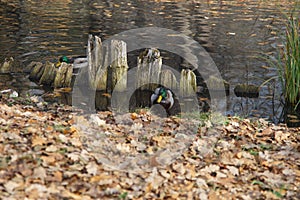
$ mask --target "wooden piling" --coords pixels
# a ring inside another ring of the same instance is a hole
[[[73,72],[73,68],[72,64],[62,63],[60,67],[58,69],[56,73],[56,75],[54,81],[54,88],[58,88],[71,87],[72,77]]]
[[[153,90],[155,89],[157,85],[152,84],[154,85],[148,83],[154,83],[158,84],[160,80],[160,76],[162,64],[162,58],[160,57],[160,53],[158,49],[152,48],[148,49],[147,49],[139,55],[138,60],[137,68],[136,81],[136,87],[141,89],[144,90],[144,89]]]
[[[39,84],[52,86],[54,82],[54,80],[56,76],[57,67],[56,69],[54,65],[54,64],[47,61],[45,65],[42,67],[44,68],[43,73],[39,81]]]
[[[116,40],[112,40],[111,43],[111,58],[112,62],[111,67],[112,74],[111,77],[112,81],[111,86],[112,84],[112,89],[117,92],[122,92],[126,90],[127,84],[127,70],[128,72],[127,55],[126,44],[124,41]]]
[[[196,76],[193,71],[192,71],[188,69],[184,69],[181,71],[180,84],[180,96],[184,97],[188,97],[193,96],[195,95],[197,86],[196,81]]]
[[[29,79],[33,81],[39,82],[41,77],[42,77],[44,70],[45,69],[42,63],[40,62],[31,62],[26,68],[30,69],[31,67],[31,73],[30,71]]]
[[[101,40],[102,39],[96,36],[90,35],[89,34],[87,51],[88,67],[88,72],[90,85],[93,89],[100,90],[106,90],[107,86],[107,73],[108,63],[106,63],[108,59],[107,60],[108,53],[107,49],[103,47]]]
[[[9,57],[11,58],[5,58],[5,61],[3,63],[0,67],[0,73],[7,73],[12,72],[13,63],[14,61],[13,57]]]
[[[178,83],[176,79],[176,77],[172,71],[168,69],[166,69],[161,71],[160,80],[160,84],[174,91],[176,91],[178,88]]]

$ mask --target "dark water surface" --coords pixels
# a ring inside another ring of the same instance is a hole
[[[276,75],[275,69],[265,67],[265,63],[259,60],[258,56],[261,52],[272,54],[276,53],[277,46],[280,42],[279,36],[283,29],[282,17],[279,11],[288,10],[291,6],[290,1],[267,0],[269,1],[249,0],[226,1],[220,0],[206,1],[202,0],[184,1],[172,1],[158,0],[154,1],[144,0],[107,1],[95,0],[52,0],[10,1],[0,0],[0,18],[1,22],[0,35],[0,62],[2,63],[5,57],[14,57],[22,69],[32,61],[54,61],[62,55],[74,56],[85,55],[88,34],[98,35],[104,40],[115,34],[131,29],[147,27],[158,27],[170,29],[181,32],[199,42],[209,53],[215,62],[223,78],[230,83],[231,90],[228,99],[228,113],[272,118],[272,101],[270,97],[273,91],[270,85],[261,88],[260,97],[256,99],[251,99],[236,97],[233,92],[233,88],[239,83],[247,83],[259,85],[269,78]],[[16,75],[9,78],[0,77],[0,89],[15,88],[22,94],[43,92],[40,88],[27,80],[25,76]],[[168,61],[166,57],[165,62],[169,65]]]

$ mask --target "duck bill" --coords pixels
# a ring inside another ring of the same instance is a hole
[[[61,63],[60,61],[55,64],[55,65],[57,68],[60,67]]]
[[[162,96],[160,94],[157,100],[157,103],[160,103],[162,100]]]

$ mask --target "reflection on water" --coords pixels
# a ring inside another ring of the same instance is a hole
[[[277,0],[268,1],[246,0],[227,1],[221,0],[207,0],[179,1],[157,0],[153,1],[145,0],[125,0],[120,2],[97,0],[54,0],[10,1],[0,0],[0,18],[1,22],[0,37],[0,63],[6,57],[13,56],[19,63],[21,68],[25,67],[30,61],[53,61],[62,55],[74,56],[85,54],[88,34],[94,34],[99,36],[104,40],[115,34],[127,30],[144,27],[161,27],[182,32],[199,42],[210,54],[216,63],[221,73],[222,77],[230,83],[232,89],[239,83],[261,84],[263,81],[276,74],[276,70],[264,67],[265,63],[256,58],[258,52],[274,53],[282,25],[278,8],[288,10],[290,6],[289,1],[281,2],[282,8]],[[270,94],[268,87],[263,87],[259,99],[250,106],[250,114],[267,117],[271,115],[271,101],[266,100]],[[168,66],[183,67],[189,62],[170,56],[168,60],[167,55],[164,61]],[[228,110],[232,111],[236,104],[244,101],[230,92]],[[129,66],[134,66],[135,59],[129,59]],[[132,52],[131,56],[137,54]],[[1,83],[5,80],[1,78]],[[2,83],[1,88],[5,88]]]

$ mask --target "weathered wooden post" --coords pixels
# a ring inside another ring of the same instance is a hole
[[[56,75],[54,81],[54,88],[58,88],[71,87],[72,78],[73,72],[73,68],[72,64],[62,63],[61,65],[56,72]]]
[[[88,42],[87,52],[88,68],[89,81],[90,85],[93,89],[100,90],[106,90],[107,86],[107,73],[108,63],[106,63],[108,60],[108,53],[107,49],[104,48],[101,41],[101,38],[97,37],[98,36],[89,35]]]
[[[194,102],[197,102],[196,95],[196,91],[197,85],[196,80],[196,76],[193,71],[192,71],[188,69],[184,69],[181,71],[180,84],[179,93],[182,101],[181,110],[183,110],[186,112],[194,112],[195,110],[195,106]]]
[[[5,61],[3,63],[0,68],[0,73],[8,73],[12,71],[12,68],[14,60],[13,57],[9,57],[11,58],[5,58]]]
[[[156,85],[152,85],[149,83],[159,83],[162,64],[162,58],[160,57],[160,53],[158,49],[152,48],[148,49],[147,49],[139,55],[138,60],[137,68],[136,81],[136,88],[154,90],[156,87]]]
[[[40,62],[31,62],[26,68],[31,71],[30,72],[29,79],[33,81],[39,82],[41,77],[42,77],[44,70],[45,69],[42,63]]]
[[[192,71],[188,69],[184,69],[181,71],[180,84],[180,96],[185,97],[190,97],[195,95],[197,86],[196,80],[196,76],[193,71]]]
[[[44,67],[42,75],[39,80],[39,84],[46,85],[51,85],[49,86],[53,85],[54,80],[56,77],[56,70],[57,70],[54,65],[54,64],[47,61]]]
[[[160,80],[160,84],[174,91],[176,91],[178,88],[178,80],[177,82],[176,77],[172,71],[168,69],[165,69],[161,71]]]
[[[112,40],[110,44],[110,49],[111,55],[110,53],[111,62],[110,69],[108,77],[110,82],[108,84],[109,90],[113,90],[114,96],[114,103],[118,111],[125,110],[129,108],[125,108],[127,98],[124,98],[124,95],[126,95],[127,81],[127,73],[128,69],[127,58],[127,53],[126,44],[124,41],[116,40]]]
[[[112,61],[111,65],[112,75],[111,74],[112,80],[112,89],[117,92],[122,92],[126,90],[127,82],[127,70],[128,72],[127,55],[126,44],[124,41],[116,40],[112,40],[111,43],[111,61]]]

